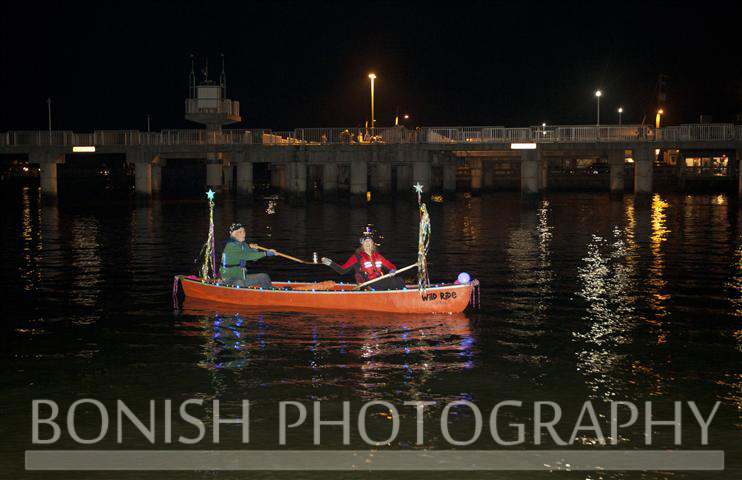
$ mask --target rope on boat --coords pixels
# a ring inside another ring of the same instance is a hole
[[[176,274],[174,277],[172,293],[173,305],[174,308],[177,309],[179,305],[178,304],[178,296],[179,282],[179,278]]]
[[[472,286],[471,297],[470,302],[473,308],[480,310],[480,302],[481,298],[480,287],[480,282],[476,279],[471,282]]]

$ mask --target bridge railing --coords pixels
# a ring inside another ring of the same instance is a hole
[[[742,135],[739,135],[742,131],[738,125],[735,130],[735,125],[729,124],[687,124],[685,125],[667,127],[660,129],[660,139],[667,141],[720,141],[738,139],[742,139]]]
[[[248,144],[279,145],[364,144],[376,143],[397,144],[421,143],[432,144],[501,144],[527,142],[542,143],[559,143],[689,141],[719,141],[742,140],[742,127],[729,124],[687,124],[656,129],[652,126],[643,125],[573,126],[538,126],[518,128],[507,128],[500,126],[470,127],[425,127],[412,130],[403,127],[351,128],[302,128],[289,131],[273,131],[269,129],[225,129],[217,132],[200,129],[165,130],[158,132],[144,132],[133,130],[100,130],[89,133],[76,133],[69,131],[13,131],[0,134],[0,146],[73,146],[78,145],[121,146],[234,145]]]

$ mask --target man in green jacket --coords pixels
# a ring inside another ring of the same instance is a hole
[[[272,288],[271,278],[266,273],[248,274],[245,271],[247,261],[256,261],[267,256],[272,256],[276,254],[272,249],[265,252],[258,251],[255,244],[245,244],[246,233],[245,229],[239,222],[231,225],[229,230],[230,236],[225,245],[221,259],[220,274],[223,281],[228,284],[243,287],[247,287],[256,285],[261,288],[268,289]]]

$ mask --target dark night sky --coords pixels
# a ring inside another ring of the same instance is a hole
[[[361,125],[369,115],[369,71],[376,71],[376,116],[378,125],[392,124],[396,107],[412,114],[415,125],[482,125],[589,124],[595,122],[595,89],[602,88],[601,123],[617,122],[616,107],[624,106],[624,123],[639,123],[646,111],[649,123],[656,104],[657,74],[669,74],[666,123],[697,122],[699,114],[712,114],[715,121],[733,121],[742,109],[742,79],[740,9],[732,2],[692,2],[692,8],[679,3],[613,2],[607,5],[589,2],[341,2],[202,2],[50,3],[22,2],[2,8],[0,69],[4,101],[0,113],[0,131],[47,129],[47,97],[53,98],[53,128],[69,130],[146,129],[146,113],[152,114],[152,129],[199,127],[182,119],[191,52],[197,59],[197,72],[208,55],[211,78],[218,78],[220,52],[226,55],[229,98],[240,101],[243,120],[236,128],[292,129],[297,127]]]

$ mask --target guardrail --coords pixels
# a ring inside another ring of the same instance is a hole
[[[180,130],[164,130],[160,132],[144,132],[133,130],[101,130],[90,133],[76,133],[69,131],[13,131],[0,134],[0,146],[67,146],[84,145],[107,146],[236,145],[244,144],[283,145],[364,144],[378,143],[395,144],[501,144],[526,142],[537,143],[564,143],[690,141],[721,141],[742,140],[742,127],[731,124],[689,124],[658,129],[644,125],[601,126],[538,126],[521,128],[491,127],[428,127],[411,130],[404,127],[378,127],[374,129],[356,128],[302,128],[291,131],[273,131],[269,129],[226,129],[219,131],[209,131],[202,129]]]

